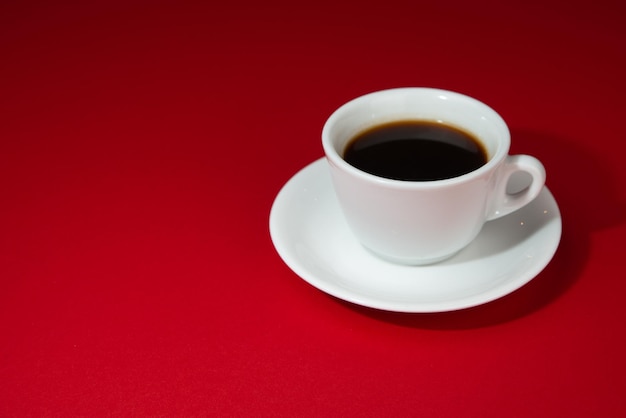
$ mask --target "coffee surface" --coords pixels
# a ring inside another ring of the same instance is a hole
[[[365,172],[389,179],[409,181],[431,181],[452,178],[468,173],[487,163],[487,153],[481,142],[470,134],[455,127],[436,122],[407,120],[393,122],[376,126],[364,131],[349,141],[344,153],[344,158],[348,163]]]

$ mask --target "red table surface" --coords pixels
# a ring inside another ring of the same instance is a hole
[[[265,2],[2,2],[0,17],[0,417],[83,416],[258,416],[613,417],[626,415],[626,282],[624,273],[626,113],[626,39],[624,2],[605,0],[593,2],[445,2],[393,1],[381,3],[295,2],[272,0]],[[437,314],[400,314],[359,307],[326,295],[296,276],[277,255],[269,236],[268,215],[277,192],[300,168],[321,157],[320,130],[327,116],[342,103],[370,91],[403,86],[440,87],[471,95],[494,107],[508,122],[513,136],[512,152],[539,156],[548,170],[547,184],[563,212],[563,237],[554,259],[540,275],[515,293],[479,307]]]

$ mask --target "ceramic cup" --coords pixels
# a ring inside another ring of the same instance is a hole
[[[325,123],[322,133],[322,144],[328,162],[335,191],[348,224],[363,246],[382,258],[395,263],[417,265],[434,263],[452,256],[466,246],[477,236],[485,222],[509,214],[530,202],[539,194],[545,182],[545,169],[539,160],[527,155],[508,155],[510,144],[510,134],[506,123],[492,108],[473,98],[450,91],[428,88],[398,88],[371,93],[352,100],[335,111]],[[482,142],[489,156],[486,164],[466,174],[448,179],[431,181],[407,181],[384,178],[361,171],[345,161],[343,155],[347,143],[356,136],[371,127],[390,122],[406,120],[422,120],[455,126],[469,133]],[[514,194],[507,193],[507,185],[513,174],[525,171],[531,180],[529,186]]]

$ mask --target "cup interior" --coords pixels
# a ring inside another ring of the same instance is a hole
[[[468,96],[449,91],[429,88],[401,88],[375,92],[355,99],[345,104],[334,112],[325,124],[322,134],[324,148],[328,157],[343,159],[343,153],[350,140],[371,127],[395,121],[410,120],[424,120],[454,126],[471,134],[482,143],[487,152],[488,162],[483,167],[493,164],[507,155],[510,145],[510,133],[504,120],[491,108],[485,104]]]

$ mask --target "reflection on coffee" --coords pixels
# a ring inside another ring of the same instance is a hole
[[[403,120],[375,126],[359,134],[349,142],[344,152],[344,159],[350,164],[365,172],[385,178],[408,181],[431,181],[452,178],[468,173],[487,163],[487,153],[481,142],[470,134],[455,127],[431,121]]]

